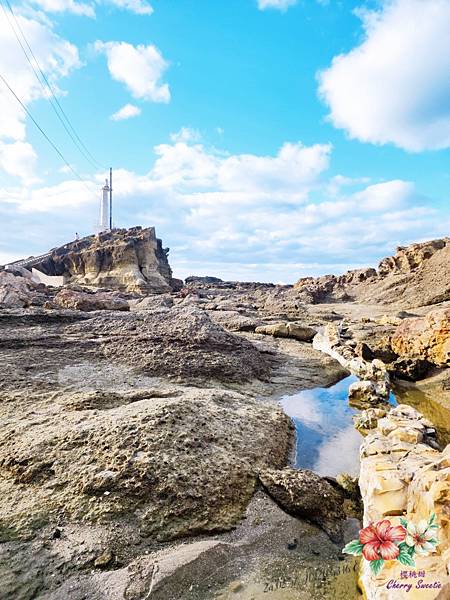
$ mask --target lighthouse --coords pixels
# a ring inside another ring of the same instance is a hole
[[[105,184],[102,189],[102,196],[101,200],[100,209],[99,230],[102,231],[108,230],[110,227],[109,202],[110,187],[107,179],[105,179]]]

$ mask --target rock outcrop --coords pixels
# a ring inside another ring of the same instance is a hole
[[[390,378],[386,367],[380,359],[374,359],[369,361],[358,355],[355,348],[345,343],[341,338],[339,328],[334,325],[329,324],[319,330],[313,340],[313,347],[329,355],[336,360],[346,369],[361,380],[350,385],[349,392],[349,401],[353,406],[360,407],[376,405],[388,401],[390,392]]]
[[[0,308],[20,308],[32,306],[38,306],[44,304],[48,297],[45,286],[34,282],[31,278],[13,274],[7,271],[0,271]]]
[[[270,335],[277,337],[293,338],[302,341],[312,341],[317,332],[314,328],[305,325],[289,322],[287,323],[280,323],[260,326],[255,329],[255,333],[259,334]]]
[[[161,240],[157,238],[153,227],[145,229],[136,227],[129,229],[117,229],[86,237],[52,250],[50,256],[45,257],[41,262],[33,266],[48,276],[64,275],[66,282],[99,288],[106,288],[143,294],[167,292],[180,287],[181,282],[173,279],[167,256],[167,250],[163,248]]]
[[[88,324],[84,323],[74,325],[69,328],[72,333],[78,334],[88,331],[99,340],[105,355],[111,360],[130,365],[147,375],[154,376],[165,376],[187,380],[194,379],[205,380],[209,379],[237,383],[257,378],[264,379],[268,377],[270,370],[270,362],[251,342],[227,331],[212,321],[206,312],[191,306],[172,308],[112,315],[107,318],[100,316],[90,320]]]
[[[119,524],[123,516],[143,533],[164,540],[189,534],[229,529],[241,517],[254,490],[258,469],[283,466],[287,457],[292,427],[288,418],[279,408],[262,404],[231,392],[188,389],[164,393],[153,389],[142,389],[129,394],[103,392],[94,406],[78,396],[78,406],[73,405],[73,395],[59,393],[57,405],[40,404],[39,409],[46,418],[33,426],[24,425],[19,429],[9,426],[3,428],[0,447],[1,531],[3,540],[28,534],[42,520],[100,522],[113,519]]]
[[[405,308],[429,305],[450,300],[450,237],[398,248],[395,255],[384,259],[379,263],[378,270],[371,268],[349,271],[342,276],[328,275],[317,278],[301,278],[294,286],[300,300],[309,303],[351,301],[385,304],[392,304]]]
[[[420,359],[424,359],[438,366],[448,366],[450,363],[450,308],[444,309],[436,309],[429,312],[425,317],[409,318],[403,320],[396,330],[391,339],[391,345],[393,350],[402,358],[415,360]]]
[[[416,553],[414,569],[416,574],[423,570],[424,574],[420,579],[425,586],[417,587],[418,579],[404,580],[400,578],[400,570],[412,571],[412,566],[404,566],[396,561],[386,561],[378,575],[372,574],[369,561],[362,561],[362,581],[367,600],[390,600],[393,596],[394,588],[387,583],[394,581],[405,584],[412,583],[410,590],[407,586],[395,588],[395,599],[437,599],[442,600],[450,596],[450,580],[448,570],[450,558],[450,445],[441,453],[427,443],[434,437],[434,428],[422,415],[407,405],[399,405],[377,421],[376,428],[366,437],[361,449],[361,466],[359,483],[364,504],[364,526],[388,518],[392,525],[400,525],[402,518],[417,525],[422,520],[428,521],[431,515],[435,514],[438,528],[435,534],[438,544],[435,550],[424,554]]]
[[[110,310],[129,311],[129,305],[126,299],[121,296],[119,292],[104,292],[88,293],[67,288],[58,292],[53,299],[53,304],[59,307],[64,308],[85,311]]]

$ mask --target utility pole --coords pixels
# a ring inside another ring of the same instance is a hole
[[[112,168],[110,168],[110,175],[109,194],[109,228],[111,231],[113,227],[112,210]]]

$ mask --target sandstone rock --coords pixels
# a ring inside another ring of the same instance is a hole
[[[156,310],[160,308],[170,308],[174,305],[174,301],[171,295],[167,294],[161,294],[159,295],[155,295],[149,296],[141,300],[132,301],[128,304],[130,304],[130,310],[137,311],[152,311]]]
[[[185,284],[187,285],[194,284],[196,285],[201,284],[210,284],[223,283],[223,280],[219,278],[211,276],[188,276],[185,280]]]
[[[0,308],[18,308],[27,307],[31,305],[40,305],[44,303],[46,299],[45,287],[41,284],[37,284],[30,279],[14,275],[6,270],[0,273]]]
[[[341,339],[340,328],[328,323],[325,327],[320,328],[313,340],[313,347],[329,355],[340,363],[343,367],[362,380],[353,386],[351,393],[355,401],[363,399],[370,404],[374,404],[379,402],[388,400],[390,392],[390,381],[386,366],[379,359],[375,359],[370,362],[357,355],[356,350],[349,344],[347,344]]]
[[[374,382],[367,380],[357,381],[349,386],[348,396],[350,405],[357,408],[364,408],[378,405],[386,402],[386,398],[380,395]]]
[[[444,238],[398,248],[394,256],[383,259],[378,266],[378,272],[374,269],[364,269],[348,272],[340,276],[328,275],[316,278],[309,277],[300,279],[293,287],[303,303],[313,303],[355,300],[368,303],[391,304],[407,308],[434,304],[450,299],[450,238]],[[385,323],[395,321],[390,317],[386,317]]]
[[[416,381],[421,379],[426,376],[433,367],[433,364],[428,360],[420,358],[399,358],[392,363],[387,365],[388,370],[391,375],[397,378],[412,381]]]
[[[50,408],[38,425],[14,430],[13,424],[2,429],[3,440],[0,446],[0,482],[2,527],[14,531],[20,537],[39,525],[40,519],[57,519],[59,525],[71,521],[83,522],[126,521],[135,525],[142,533],[164,540],[189,534],[229,529],[238,521],[254,491],[258,469],[281,467],[286,461],[292,433],[291,421],[278,407],[265,405],[232,392],[186,389],[182,395],[144,399],[101,410],[86,410],[82,412],[63,412]]]
[[[287,512],[292,515],[308,519],[322,527],[333,539],[338,540],[340,536],[341,522],[345,517],[343,510],[343,497],[330,483],[313,472],[305,469],[294,469],[287,467],[281,470],[267,469],[259,473],[260,481],[271,497]]]
[[[268,359],[250,342],[227,331],[211,321],[206,312],[190,306],[153,311],[135,312],[125,315],[112,315],[97,317],[87,323],[73,325],[67,330],[73,333],[83,331],[88,327],[90,332],[100,338],[104,353],[109,358],[132,366],[148,375],[177,377],[186,380],[195,379],[199,380],[212,379],[227,382],[242,382],[257,378],[263,379],[268,377],[270,370]]]
[[[353,418],[355,427],[359,432],[365,435],[371,430],[376,429],[378,424],[379,420],[386,416],[387,412],[385,408],[378,408],[369,408],[362,411]]]
[[[411,590],[396,590],[395,594],[399,599],[414,598],[444,598],[440,594],[445,585],[450,586],[450,582],[446,565],[450,559],[450,535],[448,529],[448,509],[450,498],[450,445],[442,454],[427,444],[430,423],[417,411],[406,405],[399,405],[389,411],[386,417],[379,420],[377,428],[366,437],[361,449],[361,466],[359,482],[364,503],[364,525],[386,518],[394,525],[398,524],[401,516],[417,524],[423,518],[428,519],[433,512],[437,515],[439,545],[435,554],[424,555],[416,554],[414,571],[426,571],[425,581],[442,581],[441,590],[418,590],[414,584]],[[398,577],[399,562],[388,561],[378,576],[371,575],[368,561],[362,561],[362,581],[366,597],[371,600],[390,600],[392,592],[387,586],[387,582]]]
[[[172,274],[167,257],[167,251],[163,249],[161,241],[156,236],[154,228],[135,227],[129,230],[116,229],[80,239],[53,250],[50,256],[43,259],[42,263],[35,265],[38,270],[47,275],[64,275],[68,283],[76,283],[96,287],[104,287],[116,290],[143,293],[164,293],[172,290],[172,285],[178,289],[178,284],[172,280]]]
[[[14,263],[9,265],[6,268],[6,272],[13,274],[13,275],[22,277],[26,279],[30,279],[31,280],[33,276],[32,275],[31,271],[19,265],[15,265]]]
[[[230,331],[248,331],[246,332],[254,331],[262,321],[243,315],[237,311],[233,310],[234,311],[209,311],[209,315],[212,321]]]
[[[310,327],[296,323],[287,322],[289,323],[282,323],[260,326],[255,329],[255,333],[269,335],[276,337],[282,337],[293,338],[302,341],[311,341],[318,331]]]
[[[90,293],[74,291],[73,289],[63,289],[56,294],[52,302],[60,307],[65,308],[84,311],[110,310],[129,311],[129,305],[127,301],[116,292],[102,292]]]
[[[428,360],[436,365],[448,365],[450,362],[450,308],[431,310],[425,317],[421,317],[406,319],[398,326],[391,340],[391,344],[394,351],[403,358],[416,358]]]

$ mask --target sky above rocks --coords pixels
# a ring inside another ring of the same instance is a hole
[[[0,161],[0,263],[37,253],[96,231],[101,187],[109,166],[114,168],[114,226],[154,225],[169,253],[175,276],[214,275],[229,279],[292,282],[301,276],[322,274],[375,264],[399,245],[449,234],[450,85],[450,0],[339,1],[335,0],[109,0],[35,0],[9,4],[4,0],[0,15]],[[76,133],[70,137],[50,105],[48,89],[40,84],[21,47],[20,40],[36,70],[41,69]],[[43,136],[7,87],[5,80],[66,159],[68,166]]]

